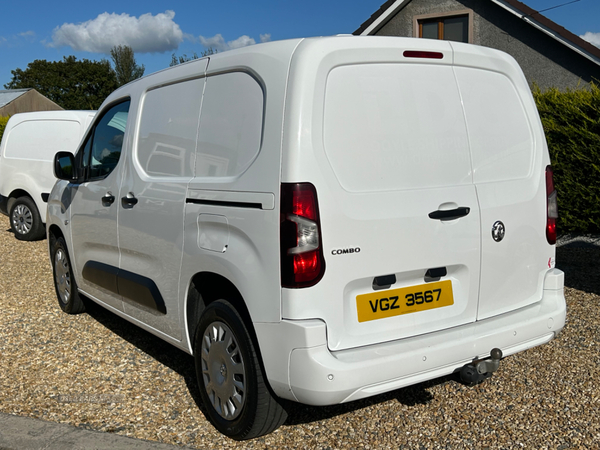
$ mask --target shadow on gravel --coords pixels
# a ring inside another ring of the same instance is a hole
[[[600,247],[593,245],[581,243],[573,243],[556,248],[556,266],[565,273],[565,286],[593,294],[600,295]]]
[[[196,380],[196,376],[193,357],[188,354],[144,330],[132,324],[84,297],[86,312],[95,320],[120,337],[136,347],[165,366],[176,372],[184,378],[187,387],[194,401],[198,406],[202,413],[207,417],[206,411],[202,403]]]
[[[9,227],[10,228],[6,229],[6,232],[14,236],[15,234],[13,230]],[[44,233],[43,237],[40,238],[35,241],[43,240],[47,238],[46,233]],[[16,237],[15,238],[16,240]]]
[[[202,402],[197,384],[193,357],[140,328],[132,325],[125,320],[96,304],[92,301],[84,298],[87,313],[99,323],[117,335],[159,362],[176,372],[184,378],[186,385],[194,401],[208,420],[205,407]],[[288,401],[283,401],[283,405],[288,414],[285,425],[294,425],[314,422],[345,414],[351,412],[389,401],[397,401],[408,406],[425,405],[434,399],[428,389],[437,385],[452,381],[457,381],[458,377],[450,375],[445,377],[407,387],[365,399],[332,406],[310,406]]]
[[[288,414],[288,418],[284,425],[296,425],[309,423],[327,419],[390,401],[397,401],[402,404],[408,406],[424,405],[432,401],[434,397],[428,390],[430,388],[440,384],[455,380],[454,376],[449,376],[403,388],[383,394],[352,402],[329,406],[312,406],[300,404],[293,402],[285,402],[284,406]]]

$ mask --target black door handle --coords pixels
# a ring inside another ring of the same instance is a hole
[[[460,218],[468,215],[470,211],[470,207],[459,207],[452,210],[439,210],[429,213],[429,217],[432,219],[443,220],[452,220]]]
[[[113,202],[114,204],[115,198],[115,197],[109,190],[102,198],[102,205],[106,207],[111,206]]]
[[[124,209],[130,209],[138,203],[138,199],[136,198],[135,198],[134,194],[130,192],[125,196],[121,198],[121,202]]]

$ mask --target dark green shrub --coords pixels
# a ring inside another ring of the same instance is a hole
[[[7,123],[9,119],[9,117],[7,116],[0,116],[0,143]]]
[[[579,89],[562,92],[554,88],[542,92],[538,87],[534,87],[534,97],[539,111],[546,136],[553,167],[555,184],[558,191],[559,214],[558,227],[559,234],[570,232],[591,233],[600,233],[600,87],[592,84],[589,89]]]

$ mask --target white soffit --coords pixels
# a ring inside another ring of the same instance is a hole
[[[407,3],[412,0],[397,0],[370,25],[359,35],[369,35],[373,32],[378,29],[380,25],[381,25],[387,21],[389,17],[396,13],[399,9]]]

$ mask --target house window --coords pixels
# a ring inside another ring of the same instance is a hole
[[[454,12],[447,14],[431,14],[414,17],[415,27],[415,37],[463,42],[467,43],[472,42],[472,14],[469,10],[465,11]]]

